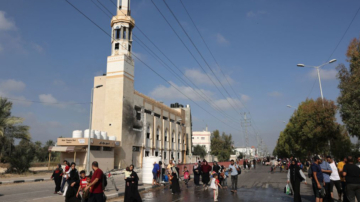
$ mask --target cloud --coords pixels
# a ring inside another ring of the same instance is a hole
[[[248,18],[252,18],[257,17],[261,15],[266,14],[266,12],[264,11],[259,11],[253,12],[255,11],[250,11],[246,13],[246,15]]]
[[[150,92],[150,96],[161,100],[171,100],[184,99],[188,99],[187,96],[194,101],[203,101],[205,96],[204,97],[204,93],[207,97],[211,97],[213,94],[212,92],[201,89],[194,89],[194,90],[190,87],[183,86],[179,86],[170,81],[173,86],[166,87],[166,86],[161,85],[157,87],[152,91]],[[183,93],[182,95],[178,90],[179,90]],[[184,96],[183,94],[185,94],[186,96]]]
[[[51,94],[41,94],[39,95],[39,99],[42,103],[43,101],[43,105],[50,106],[52,106],[60,108],[65,108],[65,104],[59,103],[57,99]]]
[[[328,69],[330,70],[325,69],[321,69],[320,72],[321,80],[332,80],[336,79],[336,76],[338,72],[334,69]],[[316,69],[312,70],[309,74],[309,76],[313,78],[317,78],[318,77],[317,72],[317,70]]]
[[[212,103],[213,107],[217,107],[223,110],[227,110],[236,108],[237,109],[243,108],[245,103],[252,99],[247,95],[242,94],[241,96],[241,100],[227,97],[226,99],[222,99],[216,100]]]
[[[30,44],[32,48],[33,49],[40,53],[42,53],[44,51],[43,47],[38,44],[34,43],[35,42],[31,42]]]
[[[0,32],[1,30],[5,31],[12,30],[16,29],[15,23],[9,19],[5,17],[5,13],[6,14],[4,11],[0,11]]]
[[[24,90],[26,86],[22,81],[18,81],[13,79],[7,79],[9,80],[1,81],[0,84],[0,89],[5,92],[19,92]]]
[[[23,96],[22,95],[18,95],[18,93],[22,92],[26,87],[26,86],[22,81],[18,81],[13,79],[7,79],[9,80],[4,80],[0,81],[0,96],[3,97],[8,98],[11,102],[24,106],[30,106],[32,103]]]
[[[64,86],[67,84],[62,80],[57,79],[53,81],[53,85],[58,86]]]
[[[212,86],[214,85],[212,81],[214,81],[217,85],[218,83],[218,82],[216,78],[210,74],[209,75],[209,76],[206,74],[197,69],[186,69],[185,72],[185,76],[192,80],[194,83],[199,84],[203,84]],[[225,77],[221,74],[217,74],[217,78],[220,80],[223,85],[233,84],[234,82],[232,78],[228,75],[225,75]],[[217,73],[217,71],[214,72]],[[209,78],[210,76],[211,80]]]
[[[217,43],[222,45],[226,45],[230,43],[229,42],[224,36],[219,33],[216,35],[216,37]]]
[[[283,94],[277,91],[272,91],[274,92],[270,92],[269,91],[268,96],[273,97],[281,97]]]

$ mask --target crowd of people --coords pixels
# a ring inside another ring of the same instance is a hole
[[[227,188],[227,181],[229,177],[231,180],[231,192],[236,193],[237,191],[237,182],[238,176],[241,172],[240,166],[232,160],[228,168],[223,165],[219,165],[217,162],[213,162],[212,166],[205,160],[199,161],[192,166],[195,187],[203,186],[203,190],[213,189],[214,201],[217,201],[218,199],[219,188]],[[153,185],[158,185],[163,182],[169,181],[170,187],[172,194],[177,194],[181,192],[180,187],[180,181],[184,182],[187,189],[190,178],[190,174],[189,169],[185,166],[181,174],[180,169],[176,165],[172,159],[167,166],[163,165],[161,161],[154,163],[153,171]],[[202,182],[202,185],[199,183]]]
[[[107,184],[107,177],[104,173],[99,167],[99,165],[97,161],[92,162],[92,170],[87,176],[85,171],[83,170],[79,172],[76,168],[76,164],[72,161],[71,165],[68,161],[64,160],[64,164],[63,168],[60,163],[52,174],[51,179],[53,179],[55,184],[55,189],[54,194],[59,194],[65,196],[65,202],[106,202],[106,196],[104,193],[105,188]],[[125,173],[125,189],[124,202],[142,202],[140,195],[138,191],[138,184],[139,178],[137,174],[134,170],[134,166],[132,164]],[[116,190],[118,190],[114,182],[113,183]]]
[[[357,163],[355,163],[353,157],[349,156],[342,158],[340,162],[336,162],[331,156],[322,157],[317,155],[312,158],[312,161],[306,159],[303,163],[297,159],[292,157],[281,160],[277,167],[285,166],[288,171],[287,176],[287,182],[290,186],[294,197],[295,202],[301,202],[300,187],[301,182],[307,183],[304,172],[307,171],[307,177],[311,179],[313,192],[317,202],[331,202],[335,201],[334,192],[334,186],[336,189],[338,197],[336,200],[347,202],[355,202],[355,199],[360,202],[360,157],[357,158]]]

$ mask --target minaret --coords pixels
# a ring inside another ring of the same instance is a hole
[[[121,143],[121,149],[116,149],[115,152],[114,167],[121,167],[132,162],[132,141],[133,135],[131,118],[133,113],[134,107],[134,62],[131,55],[132,49],[132,31],[135,25],[135,21],[130,15],[130,0],[117,0],[117,13],[111,20],[112,35],[111,42],[111,54],[107,59],[106,85],[105,86],[103,117],[103,130],[107,132],[109,136],[116,136],[116,139]]]

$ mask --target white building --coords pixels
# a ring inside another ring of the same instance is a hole
[[[241,152],[244,156],[249,157],[256,157],[257,154],[256,149],[253,145],[252,147],[238,147],[234,149],[237,157],[238,156],[240,155]]]
[[[193,131],[192,136],[192,143],[193,147],[197,145],[201,145],[201,146],[205,147],[207,153],[209,153],[211,150],[210,146],[211,144],[211,131],[210,133],[207,129],[207,127],[205,131]]]

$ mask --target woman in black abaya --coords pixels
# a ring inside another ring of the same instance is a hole
[[[301,202],[300,189],[300,183],[304,180],[306,185],[306,178],[304,174],[300,168],[295,160],[292,160],[291,164],[288,171],[287,177],[288,181],[287,179],[288,184],[290,181],[294,197],[294,202]]]
[[[180,193],[179,177],[178,171],[175,166],[171,168],[172,172],[172,174],[173,178],[171,179],[172,185],[172,194],[179,193]]]
[[[200,184],[199,185],[201,172],[201,167],[200,163],[196,163],[198,164],[195,164],[193,168],[194,178],[194,182],[196,186],[199,186]]]
[[[137,174],[134,170],[133,171],[134,167],[133,165],[130,165],[130,171],[132,172],[130,176],[130,178],[125,179],[126,183],[125,190],[124,202],[142,202],[142,200],[138,190],[138,183],[139,179]]]

